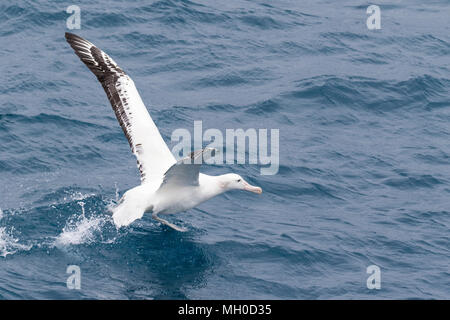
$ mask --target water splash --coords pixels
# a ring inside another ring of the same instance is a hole
[[[13,236],[14,230],[16,230],[12,227],[8,229],[7,227],[0,227],[0,256],[3,257],[16,253],[17,251],[24,250],[30,250],[32,246],[30,245],[26,245],[19,243],[19,239]]]
[[[111,217],[105,214],[101,215],[94,215],[88,216],[86,215],[85,204],[82,200],[78,202],[81,208],[81,215],[75,215],[69,218],[60,235],[56,239],[54,243],[55,246],[60,247],[70,245],[88,244],[97,242],[106,243],[110,243],[114,242],[116,234],[112,237],[108,236],[109,227],[107,226],[111,224]]]
[[[79,191],[72,191],[68,193],[68,196],[63,197],[64,201],[71,201],[69,200],[76,201],[82,201],[90,197],[95,196],[95,194],[93,193],[83,193]],[[84,207],[84,202],[83,205]]]
[[[116,182],[115,183],[115,202],[117,203],[119,200],[119,189]]]

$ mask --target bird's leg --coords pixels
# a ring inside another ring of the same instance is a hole
[[[179,227],[171,223],[166,220],[159,217],[156,213],[152,213],[152,218],[160,222],[161,223],[166,225],[178,231],[183,232],[187,231],[187,229],[185,228]]]

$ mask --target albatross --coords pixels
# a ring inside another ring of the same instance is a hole
[[[137,160],[137,164],[140,174],[141,184],[125,192],[116,206],[112,210],[114,223],[118,228],[129,225],[134,221],[143,217],[144,213],[149,212],[155,220],[178,231],[185,231],[187,229],[174,225],[158,215],[179,213],[195,207],[201,203],[227,191],[235,189],[248,191],[261,194],[263,189],[251,185],[240,176],[232,173],[217,176],[213,176],[200,173],[200,168],[202,161],[215,155],[216,149],[208,148],[194,151],[187,157],[177,161],[164,141],[141,98],[132,79],[122,70],[110,56],[90,42],[77,35],[67,32],[65,36],[67,41],[81,60],[97,78],[106,93],[119,123]]]

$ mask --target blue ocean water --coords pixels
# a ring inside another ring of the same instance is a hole
[[[381,30],[368,30],[366,25],[368,1],[257,0],[205,1],[76,1],[81,10],[81,30],[66,29],[68,1],[20,1],[0,3],[0,231],[0,298],[7,299],[235,299],[410,299],[450,298],[450,57],[450,5],[448,1],[377,1],[381,9]],[[262,176],[258,165],[227,165],[205,166],[202,171],[209,174],[236,173],[265,190],[261,196],[240,192],[229,192],[169,220],[190,229],[182,234],[153,222],[149,215],[118,232],[112,223],[108,209],[126,190],[140,183],[136,162],[99,83],[75,55],[63,38],[66,31],[77,33],[104,49],[134,80],[143,99],[169,146],[171,133],[178,128],[192,129],[194,120],[202,120],[205,128],[272,128],[280,130],[280,167],[277,175]],[[66,267],[77,264],[81,271],[81,290],[66,289]],[[381,271],[381,290],[368,290],[366,267],[377,264]]]

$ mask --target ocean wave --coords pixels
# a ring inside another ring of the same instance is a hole
[[[172,26],[179,24],[188,24],[199,23],[216,24],[224,22],[230,19],[226,13],[221,13],[215,12],[205,5],[190,1],[174,1],[170,0],[168,1],[157,1],[149,5],[140,7],[138,10],[156,15],[156,19],[162,23]]]
[[[432,188],[435,186],[446,183],[430,175],[415,176],[417,177],[412,176],[406,177],[392,178],[386,179],[384,183],[389,186],[401,189],[427,188]]]
[[[28,30],[43,29],[61,23],[67,16],[65,10],[59,10],[53,5],[47,5],[43,4],[39,5],[31,1],[22,0],[17,2],[14,4],[3,4],[0,8],[0,25],[1,29],[0,33],[0,37],[5,37],[20,33]]]
[[[70,87],[70,83],[66,81],[62,80],[52,80],[54,81],[40,79],[35,75],[29,73],[24,74],[19,74],[16,78],[12,79],[0,87],[0,94],[9,94],[25,92],[30,92],[37,91],[41,92],[43,91],[52,92],[62,87]]]
[[[441,101],[445,104],[447,88],[450,87],[450,80],[443,78],[438,78],[428,75],[423,75],[400,81],[391,80],[385,81],[370,78],[356,77],[349,77],[341,78],[334,76],[323,76],[300,80],[297,85],[300,89],[285,93],[282,96],[287,99],[291,99],[296,101],[307,100],[326,106],[341,106],[366,109],[368,110],[386,112],[403,108],[407,109],[416,108],[420,108],[425,109],[430,107],[429,102],[434,102]]]
[[[16,124],[46,124],[59,127],[65,128],[69,127],[72,128],[76,127],[81,129],[92,128],[105,128],[105,126],[89,122],[79,120],[75,119],[71,119],[55,114],[38,113],[40,114],[30,116],[19,114],[0,114],[0,121],[3,121]]]

